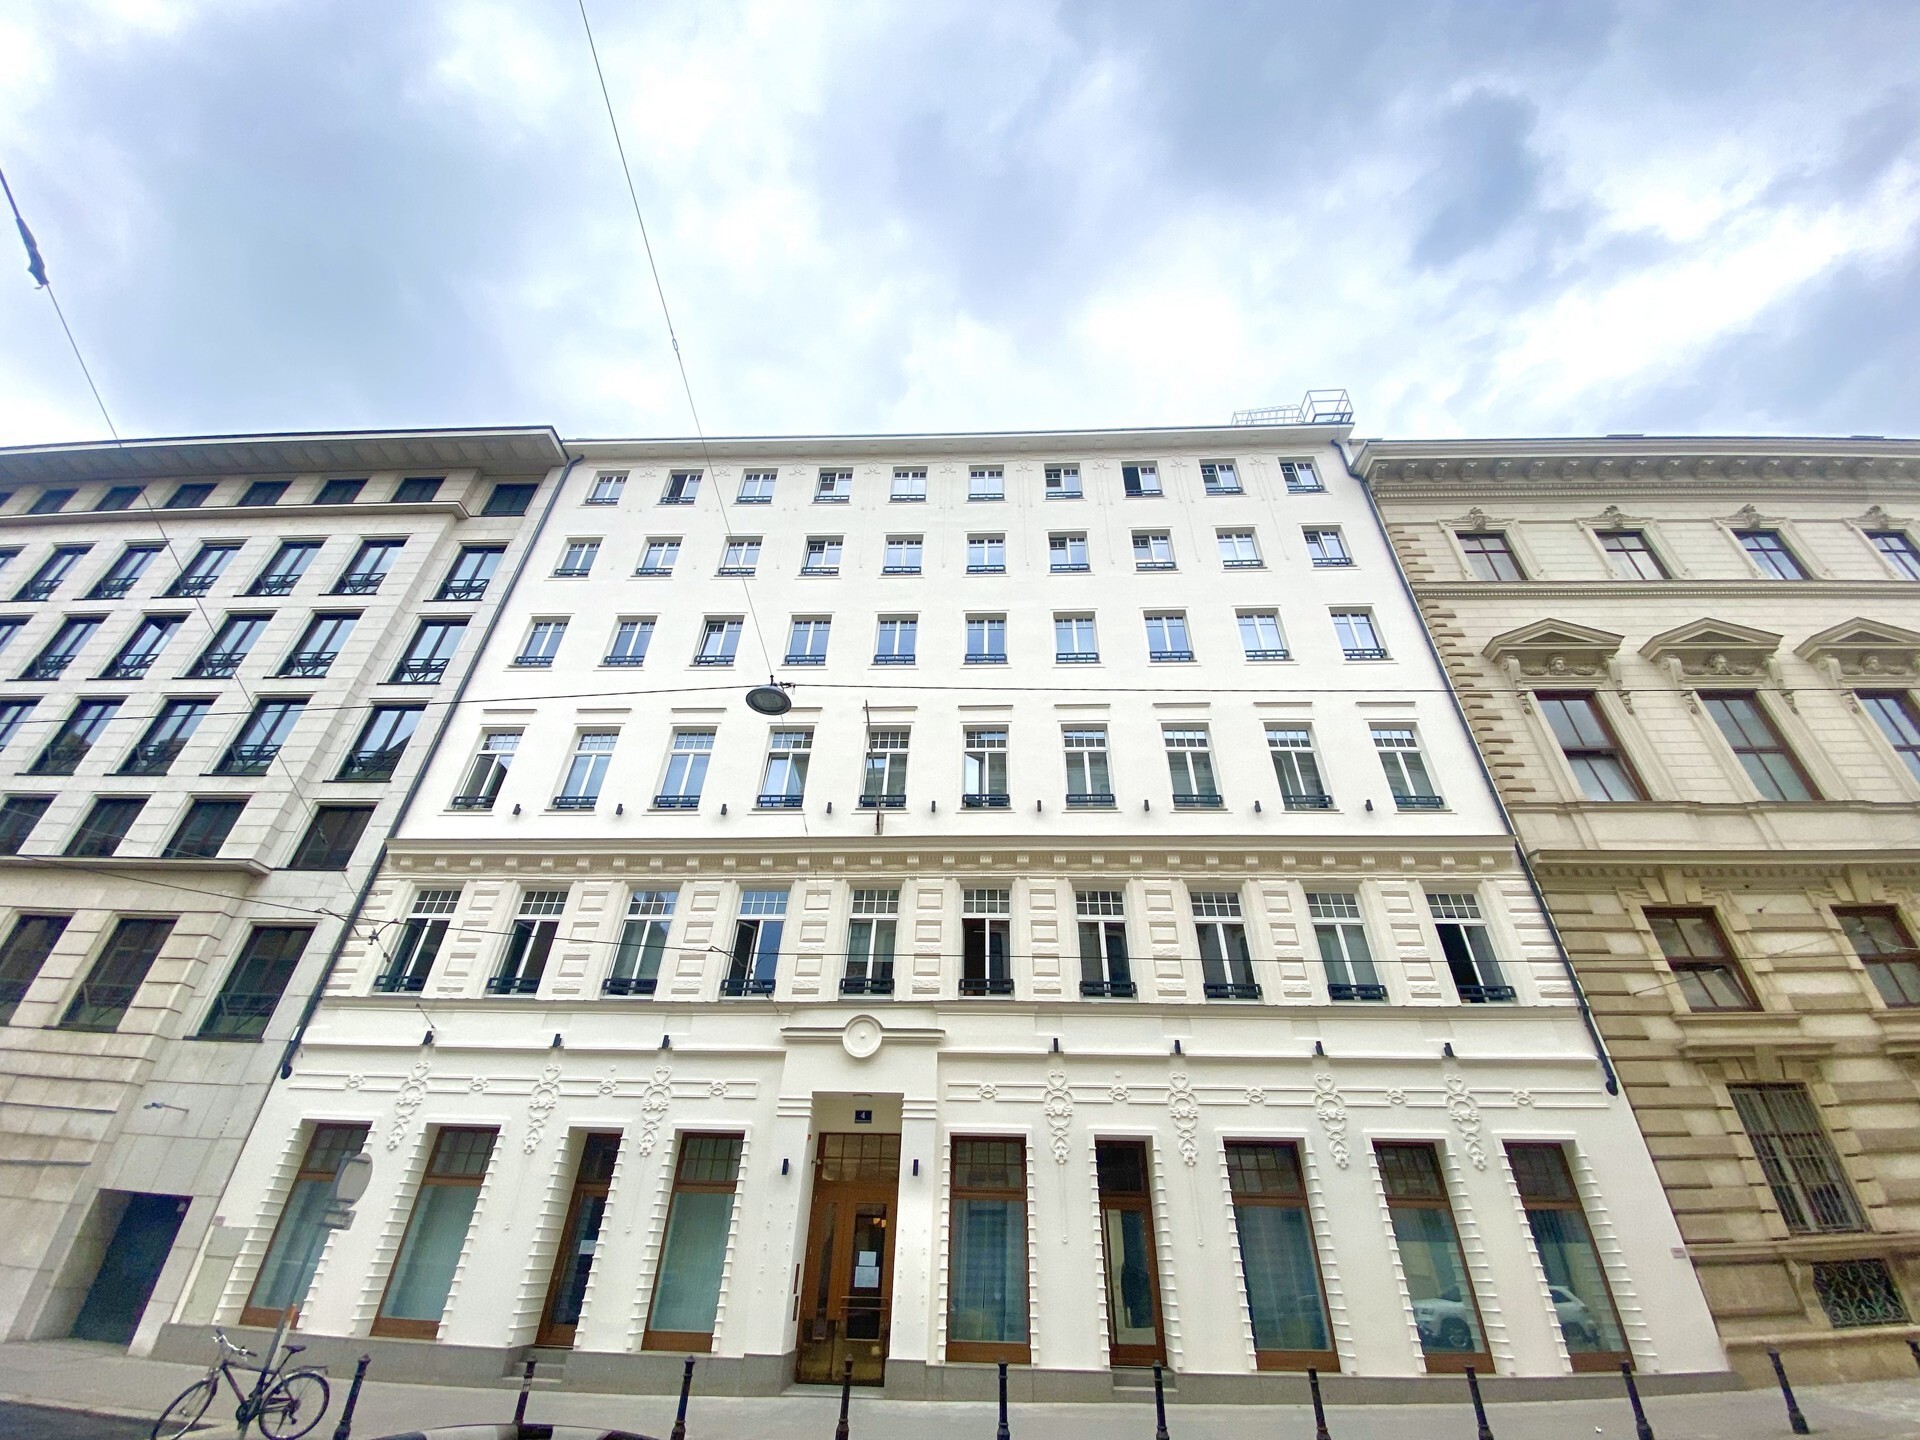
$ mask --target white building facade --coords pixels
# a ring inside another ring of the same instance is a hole
[[[221,1246],[211,1218],[258,1109],[410,787],[565,460],[551,430],[240,437],[0,450],[0,1235],[0,1333],[9,1338],[75,1335],[147,1348],[180,1303],[197,1256]]]
[[[1626,1360],[1671,1384],[1718,1383],[1726,1364],[1642,1140],[1608,1070],[1363,493],[1343,465],[1344,423],[1187,430],[794,440],[585,443],[372,888],[286,1081],[274,1089],[226,1196],[168,1348],[200,1346],[205,1322],[269,1324],[292,1302],[315,1350],[366,1348],[412,1374],[482,1379],[536,1352],[586,1389],[670,1389],[686,1353],[706,1355],[702,1389],[764,1393],[842,1373],[900,1395],[986,1394],[999,1359],[1033,1397],[1108,1397],[1161,1361],[1187,1399],[1273,1397],[1310,1365],[1356,1393],[1459,1370],[1578,1388]],[[374,1165],[352,1229],[323,1231],[314,1216],[339,1155],[364,1147]],[[792,708],[767,716],[743,702],[771,674]]]

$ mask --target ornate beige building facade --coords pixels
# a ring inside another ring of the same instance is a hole
[[[1920,1298],[1920,771],[1920,444],[1882,441],[1620,439],[1368,443],[1353,462],[1367,484],[1610,1046],[1735,1367],[1758,1379],[1771,1344],[1807,1379],[1907,1373]]]

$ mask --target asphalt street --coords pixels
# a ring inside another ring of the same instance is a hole
[[[147,1440],[153,1422],[64,1409],[0,1401],[0,1436],[5,1440]]]

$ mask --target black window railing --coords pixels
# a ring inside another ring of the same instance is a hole
[[[60,677],[74,657],[70,654],[37,657],[24,668],[19,679],[24,680],[48,680]]]
[[[1462,1002],[1470,1003],[1508,1002],[1515,1001],[1517,992],[1514,987],[1505,985],[1490,985],[1469,984],[1456,986]]]
[[[31,775],[71,775],[91,749],[91,741],[76,737],[61,737],[49,742],[24,772]]]
[[[343,762],[336,778],[343,781],[384,781],[390,779],[396,770],[400,757],[400,750],[381,750],[349,754]]]
[[[1212,496],[1237,495],[1244,493],[1244,488],[1237,485],[1205,485],[1204,494]]]
[[[1062,664],[1090,664],[1099,662],[1099,655],[1097,651],[1069,651],[1056,653],[1056,662]]]
[[[961,977],[959,984],[959,993],[963,996],[1011,996],[1014,992],[1014,984],[1011,977],[993,977]]]
[[[408,659],[402,661],[396,668],[389,683],[420,684],[436,683],[444,677],[449,663],[447,659]]]
[[[384,573],[363,573],[342,575],[329,593],[340,595],[365,595],[377,593],[385,577]]]
[[[109,664],[98,677],[104,680],[135,680],[144,678],[157,657],[155,653],[118,658]]]
[[[1222,808],[1224,798],[1218,793],[1206,792],[1185,793],[1174,793],[1173,802],[1175,808]]]
[[[663,495],[658,503],[664,506],[672,506],[691,505],[695,503],[695,497],[691,495]]]
[[[784,664],[795,666],[820,666],[826,664],[826,658],[825,654],[803,653],[788,653],[784,658]]]
[[[1224,569],[1243,569],[1264,568],[1264,561],[1259,558],[1233,558],[1222,561]]]
[[[850,503],[851,495],[843,493],[819,493],[812,498],[815,504],[843,504]]]
[[[1261,662],[1290,660],[1290,651],[1283,649],[1257,649],[1245,651],[1245,657],[1248,661]]]
[[[439,601],[456,602],[477,601],[484,598],[489,581],[447,581],[440,589],[435,598]]]
[[[846,995],[892,995],[896,986],[892,974],[870,976],[843,976],[840,982],[840,993]]]
[[[774,993],[775,981],[771,978],[743,977],[734,977],[728,976],[721,981],[720,994],[724,997],[745,997],[770,996]]]
[[[17,602],[35,602],[47,600],[55,593],[60,582],[60,577],[50,580],[42,581],[38,580],[30,581],[22,586],[12,598]]]
[[[1388,997],[1385,985],[1374,983],[1329,982],[1329,998],[1334,1001],[1384,1002]]]
[[[1388,659],[1388,653],[1383,647],[1343,647],[1343,658],[1350,661],[1374,661]]]
[[[858,801],[859,808],[876,810],[883,809],[905,809],[906,799],[904,795],[863,794]]]
[[[602,981],[602,994],[621,997],[652,996],[657,992],[657,977],[609,976]]]
[[[1334,568],[1351,567],[1355,564],[1352,556],[1342,555],[1325,555],[1313,557],[1312,564],[1315,568]]]
[[[262,1036],[281,998],[281,992],[248,993],[244,992],[227,992],[216,996],[198,1033],[200,1039],[257,1039]]]
[[[266,575],[258,578],[245,592],[248,596],[283,596],[292,592],[296,587],[300,577],[291,575]]]
[[[1444,798],[1438,795],[1395,795],[1396,807],[1401,810],[1439,810],[1445,808]]]
[[[1294,494],[1324,493],[1325,487],[1318,483],[1301,483],[1290,481],[1286,485],[1287,493]]]
[[[311,678],[324,676],[337,656],[337,652],[312,651],[298,653],[288,656],[277,674],[284,678],[302,677]]]
[[[970,653],[965,656],[965,663],[971,665],[1005,665],[1008,661],[1008,656],[1003,652],[996,653]]]
[[[83,596],[88,600],[109,600],[122,598],[130,592],[136,582],[134,579],[102,579]]]
[[[377,975],[373,983],[373,990],[377,993],[418,993],[423,991],[427,975],[423,973],[394,972],[390,971]]]
[[[1286,810],[1329,810],[1333,808],[1333,801],[1330,794],[1324,793],[1283,792],[1283,805]]]
[[[551,803],[552,809],[575,811],[593,810],[597,804],[597,795],[581,794],[561,794],[553,797]]]
[[[165,592],[169,597],[182,598],[194,598],[206,595],[217,581],[215,576],[188,576],[182,575]]]
[[[799,573],[804,576],[837,576],[840,572],[839,566],[835,565],[815,564],[807,564],[802,567]]]
[[[485,795],[456,795],[449,800],[449,809],[490,810],[495,802],[495,796]]]
[[[493,995],[537,995],[540,979],[538,975],[503,974],[492,977],[487,981],[486,988],[487,993]]]
[[[559,565],[552,573],[555,578],[585,578],[590,576],[591,565]]]
[[[981,502],[1002,501],[1006,498],[1004,490],[990,492],[970,493],[967,499],[971,502]]]
[[[1080,983],[1080,993],[1083,998],[1124,998],[1131,999],[1137,997],[1137,984],[1130,980],[1096,981],[1083,979]]]
[[[1203,989],[1206,998],[1224,1000],[1258,1000],[1261,996],[1261,988],[1256,982],[1204,982]]]
[[[768,505],[772,503],[772,497],[767,495],[742,495],[736,497],[735,505]]]
[[[653,565],[641,564],[634,572],[636,576],[647,576],[651,577],[670,576],[672,571],[672,565]]]
[[[1010,795],[1005,792],[976,792],[963,794],[962,799],[963,808],[980,808],[995,809],[1010,808]]]
[[[1090,572],[1090,564],[1086,562],[1055,562],[1050,565],[1050,573],[1085,573]]]
[[[756,800],[756,808],[765,809],[802,809],[803,799],[801,795],[778,793],[780,794],[759,794]]]
[[[1002,563],[986,563],[984,564],[969,564],[966,568],[967,574],[1006,574],[1006,566]]]
[[[235,674],[245,658],[245,652],[233,651],[209,652],[202,655],[187,672],[188,678],[206,678],[213,679],[230,678]]]
[[[1166,650],[1149,650],[1149,660],[1154,663],[1178,663],[1191,662],[1194,658],[1194,652],[1189,649],[1168,649]]]
[[[699,794],[658,794],[654,799],[654,807],[658,809],[696,809],[700,801]]]
[[[1170,560],[1136,560],[1136,571],[1173,571],[1176,567],[1175,562]]]
[[[243,745],[237,744],[229,747],[215,768],[215,774],[227,776],[260,776],[266,773],[280,746],[276,744],[263,744]]]
[[[882,575],[919,575],[921,571],[921,566],[917,564],[911,565],[889,565],[883,566]]]
[[[908,651],[907,653],[878,653],[874,655],[872,663],[876,665],[911,665],[915,663],[916,655]]]
[[[1112,808],[1117,804],[1114,794],[1110,792],[1069,792],[1064,799],[1069,808]]]
[[[66,1012],[59,1028],[81,1030],[114,1030],[140,988],[136,984],[92,982],[84,982]]]
[[[118,773],[127,775],[148,776],[165,774],[186,744],[185,739],[170,739],[156,742],[142,742],[135,745]]]
[[[637,668],[644,664],[645,656],[641,654],[615,654],[605,656],[602,663],[606,666],[615,667]]]
[[[720,577],[731,578],[751,577],[755,575],[757,567],[752,565],[722,565],[716,569],[716,575]]]
[[[527,653],[516,656],[512,663],[515,667],[524,668],[551,668],[554,662],[554,656],[550,654],[539,654]]]
[[[717,654],[710,654],[702,653],[695,656],[692,663],[697,666],[718,667],[727,667],[732,665],[734,661],[734,655],[725,653]]]

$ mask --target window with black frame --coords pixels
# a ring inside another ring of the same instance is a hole
[[[197,1036],[202,1039],[258,1041],[264,1034],[311,937],[313,928],[304,926],[255,925],[204,1018]]]

